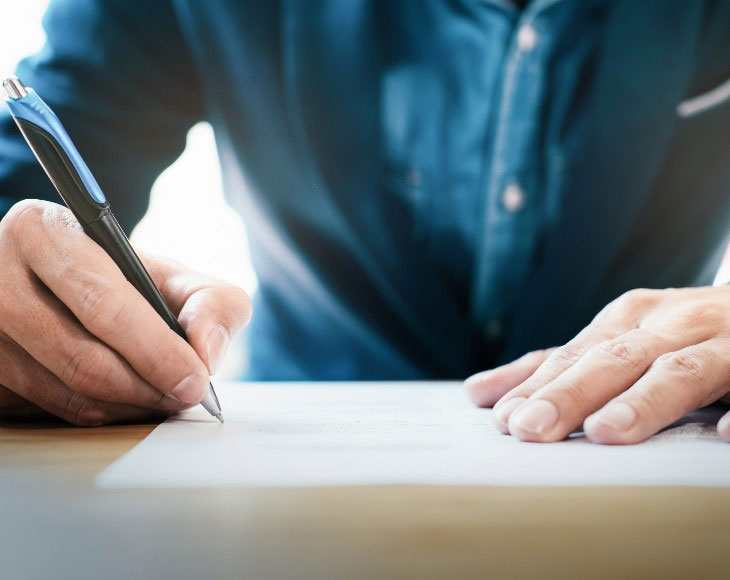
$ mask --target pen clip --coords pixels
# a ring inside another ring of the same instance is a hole
[[[83,225],[99,218],[108,207],[107,201],[99,186],[58,118],[32,88],[26,87],[15,77],[11,77],[2,82],[7,96],[5,100],[15,121],[35,155],[63,199]]]

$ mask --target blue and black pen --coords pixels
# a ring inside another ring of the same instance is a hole
[[[26,88],[17,77],[12,76],[3,81],[3,88],[7,95],[6,102],[15,121],[28,144],[65,203],[80,223],[85,233],[99,245],[114,261],[127,279],[153,307],[173,331],[187,341],[186,334],[141,262],[112,213],[109,204],[99,186],[57,117],[32,88]],[[209,391],[201,404],[211,414],[223,422],[219,401],[211,383]]]

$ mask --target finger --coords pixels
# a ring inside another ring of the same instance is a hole
[[[584,429],[587,436],[596,443],[611,444],[631,444],[644,440],[692,411],[715,401],[730,390],[730,338],[717,338],[661,356],[635,385],[585,420]]]
[[[491,407],[503,396],[512,389],[527,380],[544,361],[554,348],[529,352],[511,363],[490,370],[479,372],[466,379],[464,386],[468,395],[475,404],[480,407]]]
[[[597,343],[609,338],[607,331],[589,326],[579,333],[574,339],[562,346],[554,349],[539,368],[528,378],[524,382],[508,392],[496,403],[492,417],[493,423],[502,433],[509,434],[508,423],[510,414],[536,391],[556,378],[575,364],[587,350]]]
[[[718,423],[717,428],[718,434],[724,441],[730,442],[730,411],[722,417]]]
[[[153,256],[145,256],[145,263],[172,309],[179,314],[179,319],[186,332],[189,342],[206,365],[211,374],[215,374],[232,338],[250,322],[252,310],[249,296],[240,288],[220,280],[193,272],[176,262],[166,259]]]
[[[10,273],[13,278],[12,283],[5,286],[3,294],[14,307],[2,313],[5,333],[39,363],[48,369],[70,388],[80,394],[102,401],[132,404],[136,406],[170,412],[181,409],[184,404],[166,396],[142,379],[119,354],[90,334],[53,295],[26,271]]]
[[[0,343],[0,384],[4,385],[20,397],[36,405],[43,410],[66,421],[77,426],[96,426],[119,422],[139,421],[161,416],[160,412],[127,405],[99,401],[77,393],[69,388],[47,369],[35,361],[28,353],[12,342],[2,339]]]
[[[508,433],[508,423],[511,413],[535,392],[554,380],[578,362],[587,351],[595,345],[619,336],[635,328],[648,308],[657,302],[660,292],[652,290],[638,289],[625,293],[602,309],[589,325],[582,330],[575,338],[563,346],[555,349],[542,366],[524,383],[508,393],[497,403],[493,417],[496,426],[504,433]]]
[[[616,338],[600,343],[589,349],[577,363],[543,387],[535,392],[521,405],[512,411],[508,423],[509,432],[521,440],[546,442],[561,440],[575,430],[589,414],[594,412],[635,383],[659,356],[683,345],[677,338],[656,335],[641,329],[634,329]]]
[[[218,370],[232,338],[249,322],[251,309],[248,305],[248,298],[241,289],[234,287],[225,288],[207,288],[195,292],[186,303],[180,314],[180,320],[187,333],[190,344],[205,363],[210,373],[215,374]]]
[[[21,256],[25,262],[48,288],[64,303],[87,330],[120,354],[142,378],[166,395],[185,403],[199,403],[208,391],[209,374],[204,364],[189,344],[170,329],[152,307],[123,276],[117,267],[101,248],[85,235],[61,207],[50,209],[44,206],[41,215],[28,222],[35,243],[22,245]]]

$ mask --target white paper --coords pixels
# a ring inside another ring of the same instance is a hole
[[[460,383],[234,383],[217,386],[226,421],[222,426],[199,407],[161,424],[145,440],[99,475],[96,484],[103,487],[297,486],[388,484],[483,485],[669,485],[730,486],[730,445],[718,439],[714,428],[721,412],[709,410],[698,412],[642,444],[631,446],[599,446],[576,434],[564,442],[547,444],[525,443],[499,433],[490,422],[490,410],[474,408],[466,399]]]

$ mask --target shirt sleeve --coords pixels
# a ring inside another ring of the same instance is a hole
[[[126,0],[52,0],[43,21],[47,39],[43,50],[19,63],[17,74],[26,85],[34,88],[58,115],[110,201],[122,226],[129,230],[144,215],[151,186],[156,176],[182,152],[188,128],[202,118],[202,98],[197,76],[171,6],[164,0],[133,2]],[[4,106],[0,106],[0,218],[18,199],[31,198],[59,201],[58,196],[29,149]]]

